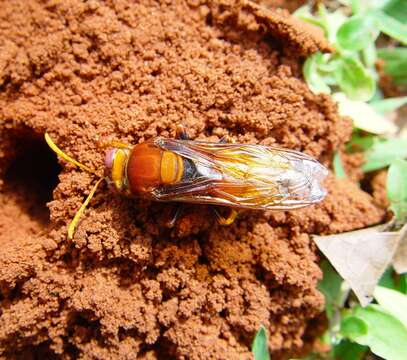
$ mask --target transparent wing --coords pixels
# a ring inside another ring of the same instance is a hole
[[[327,193],[322,186],[322,182],[327,174],[326,168],[308,155],[295,151],[257,145],[212,143],[159,138],[154,143],[161,148],[176,153],[193,164],[195,170],[193,176],[184,179],[175,185],[167,186],[162,186],[154,190],[156,200],[190,202],[223,205],[240,208],[263,209],[291,209],[301,207],[321,201]]]

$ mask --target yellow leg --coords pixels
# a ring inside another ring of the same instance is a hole
[[[235,143],[234,139],[233,139],[228,135],[226,135],[222,137],[219,141],[219,143],[223,143],[224,144],[228,143],[232,144]]]
[[[230,209],[230,212],[227,217],[222,216],[217,209],[214,209],[215,214],[217,219],[217,221],[220,225],[227,226],[232,224],[235,220],[238,215],[238,211],[234,209]]]

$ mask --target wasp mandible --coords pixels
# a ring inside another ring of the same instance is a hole
[[[159,201],[204,204],[226,206],[231,208],[229,216],[223,217],[215,210],[219,224],[228,225],[234,221],[238,209],[287,210],[303,207],[320,202],[327,195],[322,183],[328,172],[324,166],[311,157],[301,152],[268,146],[231,143],[224,139],[217,143],[190,140],[182,126],[178,126],[176,139],[158,137],[133,146],[117,142],[111,143],[105,157],[105,175],[96,182],[83,204],[68,227],[68,238],[72,239],[77,223],[100,183],[105,179],[110,187],[124,195]],[[55,145],[50,137],[46,132],[45,140],[53,151],[65,160],[90,173],[97,174],[94,170],[82,164],[65,153]]]

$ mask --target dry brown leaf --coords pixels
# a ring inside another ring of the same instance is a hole
[[[403,234],[401,234],[398,247],[393,260],[393,265],[396,272],[400,274],[402,273],[406,273],[407,271],[407,230],[406,232],[407,225],[403,225],[405,226],[399,231]]]
[[[369,228],[335,235],[321,236],[315,236],[313,237],[320,251],[324,254],[344,280],[348,282],[350,286],[359,300],[362,306],[369,304],[373,297],[374,290],[381,276],[385,270],[392,262],[395,253],[401,238],[405,238],[407,231],[407,224],[399,231],[389,231],[393,224],[393,220],[389,223]]]

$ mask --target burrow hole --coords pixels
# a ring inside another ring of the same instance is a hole
[[[39,136],[28,131],[25,131],[16,135],[15,134],[9,139],[9,143],[13,148],[10,152],[13,157],[8,159],[4,179],[4,194],[14,200],[18,207],[32,219],[44,226],[48,226],[50,215],[46,204],[52,200],[53,191],[58,182],[58,175],[61,169],[57,161],[57,157],[48,146],[42,136]]]

